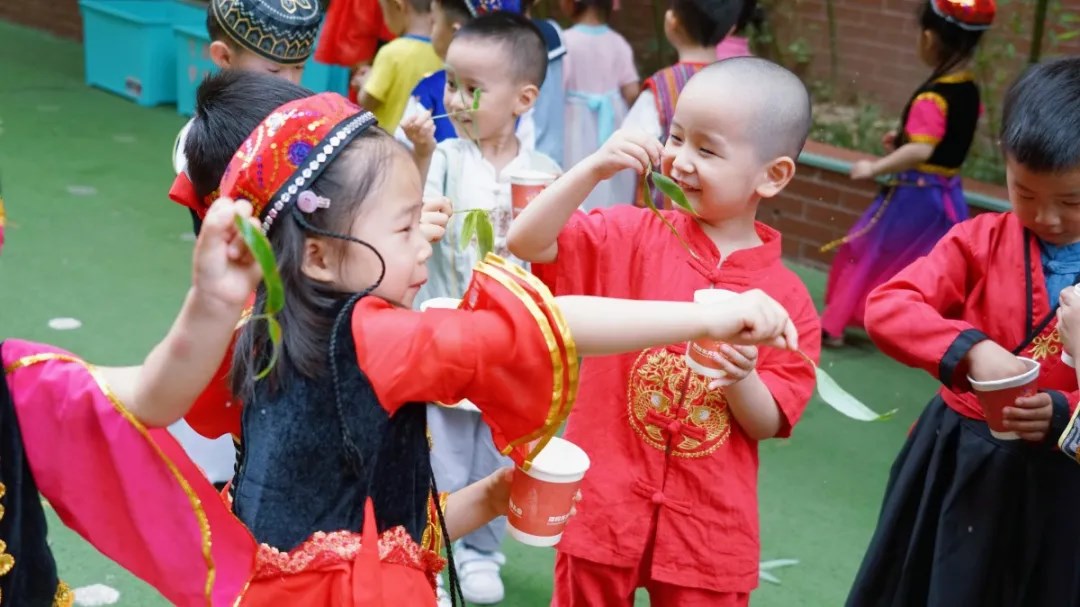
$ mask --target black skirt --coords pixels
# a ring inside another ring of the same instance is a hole
[[[965,418],[948,407],[938,395],[925,409],[892,467],[878,524],[846,603],[847,607],[1080,607],[1080,465],[1048,446],[993,439],[985,422]]]

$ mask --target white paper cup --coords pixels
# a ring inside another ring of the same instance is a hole
[[[460,306],[461,300],[456,298],[444,297],[438,297],[426,300],[420,304],[420,310],[425,311],[430,308],[447,309],[456,309]]]
[[[977,394],[992,435],[1001,440],[1014,440],[1019,439],[1019,435],[1005,429],[1003,421],[1003,411],[1005,407],[1013,406],[1017,398],[1034,395],[1036,391],[1040,368],[1039,363],[1033,359],[1022,357],[1016,357],[1025,364],[1027,370],[1023,373],[1010,378],[990,381],[977,381],[967,377],[973,389]]]
[[[699,374],[710,378],[717,379],[725,377],[726,373],[718,361],[726,357],[718,350],[724,342],[707,338],[699,338],[688,343],[685,358],[686,364],[694,371]],[[734,291],[720,289],[703,289],[695,291],[694,302],[700,304],[711,305],[720,303],[730,299],[737,295]]]
[[[513,217],[517,216],[532,200],[556,179],[556,175],[533,170],[518,170],[510,174],[512,210]]]
[[[560,540],[574,504],[574,498],[590,465],[589,457],[579,446],[558,437],[553,437],[541,452],[537,454],[530,469],[526,472],[520,468],[514,469],[508,513],[508,533],[520,542],[531,546],[546,547],[556,545]]]

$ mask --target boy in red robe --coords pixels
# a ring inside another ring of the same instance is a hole
[[[583,498],[557,549],[553,606],[632,605],[635,588],[645,586],[656,606],[745,606],[758,583],[759,545],[756,481],[758,440],[789,435],[812,394],[816,370],[796,352],[724,346],[726,379],[713,382],[687,368],[683,343],[584,363],[578,408],[570,415],[565,437],[587,451],[593,464],[582,488]],[[531,202],[510,227],[509,248],[516,256],[534,262],[533,269],[557,294],[581,294],[634,299],[691,300],[696,290],[716,288],[740,292],[760,287],[789,311],[805,353],[816,360],[820,347],[820,329],[813,303],[801,280],[782,264],[780,233],[754,220],[760,200],[778,195],[794,175],[795,162],[810,128],[810,101],[804,85],[791,73],[763,59],[739,58],[708,66],[687,83],[675,111],[667,146],[645,133],[618,133],[599,151],[574,167]],[[661,211],[662,219],[646,209],[626,205],[584,213],[575,210],[597,183],[627,168],[641,172],[656,165],[681,185],[695,212]]]
[[[878,524],[847,602],[851,607],[908,605],[1004,607],[1011,606],[1080,605],[1080,520],[1074,511],[1080,500],[1080,477],[1074,465],[1057,453],[1056,440],[1071,459],[1077,454],[1076,430],[1066,428],[1078,398],[1076,373],[1062,361],[1062,332],[1055,315],[1060,296],[1080,279],[1080,88],[1080,59],[1073,57],[1031,67],[1006,93],[1000,141],[1005,155],[1011,212],[982,215],[954,227],[930,252],[869,294],[865,324],[872,339],[888,356],[937,376],[944,385],[921,414],[892,468]],[[1039,363],[1038,393],[1017,399],[1003,411],[1005,428],[1015,434],[1015,441],[992,435],[970,380],[986,381],[1013,377],[1027,370],[1017,355]]]

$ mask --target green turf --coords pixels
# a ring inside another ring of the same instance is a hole
[[[184,121],[172,108],[146,109],[83,85],[80,46],[0,22],[0,172],[9,217],[7,243],[0,258],[0,335],[44,341],[68,348],[98,363],[136,363],[165,331],[187,287],[191,244],[181,238],[191,230],[187,213],[166,199],[172,177],[170,155],[173,138]],[[825,355],[823,365],[840,383],[879,410],[900,407],[900,414],[888,423],[864,424],[846,420],[817,401],[811,403],[793,439],[762,444],[760,496],[764,559],[797,558],[799,565],[775,571],[783,585],[764,584],[753,596],[754,607],[832,606],[841,605],[875,520],[881,491],[891,462],[910,423],[934,387],[930,379],[886,360],[866,343]],[[165,604],[160,597],[103,558],[53,519],[51,537],[64,577],[75,586],[101,582],[122,590],[121,605],[146,607]],[[552,551],[524,547],[507,541],[506,605],[529,607],[548,604]],[[79,330],[58,332],[46,325],[54,317],[75,317],[84,324]],[[819,272],[799,270],[814,293],[821,294],[824,278]],[[70,186],[95,188],[95,195],[71,194]]]

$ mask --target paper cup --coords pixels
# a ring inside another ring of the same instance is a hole
[[[588,456],[581,448],[559,437],[554,437],[536,456],[529,471],[516,468],[513,475],[508,513],[508,533],[520,542],[528,545],[541,547],[554,546],[559,542],[573,506],[573,499],[590,464]]]
[[[425,311],[430,308],[449,309],[456,309],[460,306],[461,300],[456,298],[444,297],[438,297],[426,300],[420,304],[420,310]]]
[[[719,361],[726,358],[718,349],[724,342],[707,338],[699,338],[688,343],[685,358],[687,365],[698,374],[714,379],[723,378],[726,374]],[[717,304],[738,295],[735,292],[721,289],[704,289],[695,291],[694,302],[700,304]]]
[[[974,380],[968,377],[973,389],[977,394],[992,435],[996,438],[1003,440],[1015,440],[1019,438],[1018,434],[1006,430],[1003,421],[1003,408],[1013,406],[1017,398],[1036,394],[1036,386],[1040,368],[1039,363],[1032,359],[1023,357],[1018,357],[1028,369],[1023,373],[1011,378],[983,382]]]
[[[555,180],[556,176],[551,174],[529,170],[514,171],[510,176],[513,217],[517,217],[524,208],[541,192]]]

